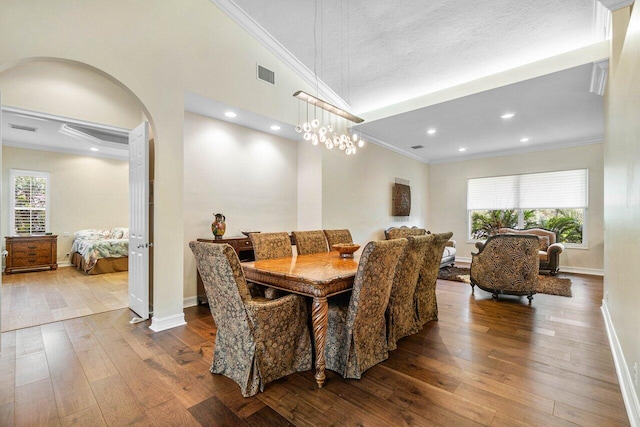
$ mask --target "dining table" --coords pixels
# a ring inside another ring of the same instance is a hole
[[[325,370],[325,348],[328,325],[328,298],[350,291],[353,287],[354,279],[358,268],[359,254],[355,254],[354,258],[342,258],[337,251],[300,255],[283,258],[245,262],[241,263],[246,279],[269,287],[313,298],[311,315],[316,359],[315,365],[316,369],[315,377],[318,387],[322,387],[326,379]]]

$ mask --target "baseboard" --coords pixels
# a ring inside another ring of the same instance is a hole
[[[58,262],[58,267],[70,267],[72,265],[70,261],[61,261],[63,262]]]
[[[559,273],[570,273],[590,275],[600,276],[604,276],[604,269],[597,269],[577,267],[569,267],[561,265],[559,269]],[[460,257],[456,256],[456,263],[460,262],[461,263],[466,263],[470,264],[473,258],[464,257]]]
[[[184,313],[180,313],[172,316],[163,317],[153,316],[152,319],[152,325],[148,328],[155,332],[159,332],[179,326],[186,325],[184,318]]]
[[[183,308],[193,307],[194,306],[198,305],[197,295],[193,297],[191,297],[183,298]]]
[[[624,355],[612,322],[606,301],[603,300],[601,308],[609,341],[618,379],[620,384],[621,391],[629,419],[631,427],[640,427],[640,404],[633,383],[631,374],[625,360]]]
[[[589,275],[599,276],[604,277],[604,269],[597,269],[577,267],[569,267],[561,265],[559,269],[559,273],[571,273]]]

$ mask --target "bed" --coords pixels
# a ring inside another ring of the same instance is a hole
[[[129,232],[128,228],[118,227],[117,228],[102,230],[98,229],[90,229],[80,230],[74,233],[74,239],[71,250],[71,263],[79,270],[91,275],[124,271],[128,271],[129,236]]]

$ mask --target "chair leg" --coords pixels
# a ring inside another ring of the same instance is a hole
[[[531,293],[527,295],[527,297],[529,301],[529,305],[531,305],[533,298],[533,294]]]
[[[496,291],[495,290],[492,294],[492,298],[496,301],[498,300],[498,292]]]

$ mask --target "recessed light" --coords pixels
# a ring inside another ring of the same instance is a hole
[[[436,129],[430,128],[432,129],[428,129],[427,132],[430,135],[432,135],[436,133]]]
[[[237,117],[237,114],[231,111],[227,111],[229,112],[225,112],[225,116],[230,118],[234,118]]]
[[[281,128],[280,126],[276,125],[272,125],[270,128],[271,130],[276,131],[280,130]]]
[[[458,149],[459,152],[463,152],[467,150],[466,149],[465,147],[462,147]]]
[[[520,139],[520,142],[525,143],[529,141],[529,138],[525,137],[524,137]]]
[[[503,119],[509,119],[515,116],[515,113],[506,113],[500,116]]]
[[[95,147],[91,147],[90,150],[90,151],[94,151],[95,152],[99,151],[99,149]]]

